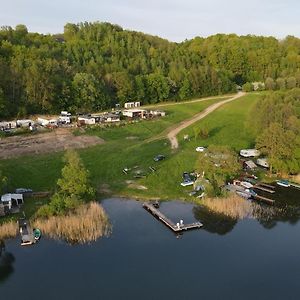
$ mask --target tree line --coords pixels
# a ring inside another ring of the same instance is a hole
[[[251,126],[256,132],[257,137],[256,146],[264,154],[268,157],[271,172],[287,173],[292,174],[296,174],[300,172],[300,89],[296,88],[289,91],[278,91],[268,94],[256,104],[251,114]]]
[[[107,23],[86,23],[66,24],[63,34],[47,35],[28,32],[26,25],[17,25],[14,29],[7,26],[0,29],[0,119],[37,113],[56,113],[62,110],[69,110],[73,112],[93,110],[101,110],[112,107],[117,103],[123,104],[128,101],[140,101],[144,104],[170,100],[177,100],[226,93],[235,91],[237,85],[242,85],[247,82],[260,81],[265,82],[268,89],[295,87],[300,85],[300,39],[290,36],[280,41],[272,37],[244,36],[218,34],[207,38],[198,37],[181,43],[176,43],[138,32],[123,30],[120,26]]]

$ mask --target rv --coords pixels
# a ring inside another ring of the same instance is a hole
[[[35,124],[34,123],[32,120],[18,120],[16,121],[17,127],[29,127]]]
[[[61,117],[70,117],[71,115],[72,114],[66,111],[61,111],[61,115],[60,113]]]
[[[260,151],[255,149],[244,149],[240,150],[240,155],[244,157],[256,157],[260,155]]]
[[[21,206],[19,205],[23,204],[23,194],[5,194],[1,196],[1,202],[4,206],[8,208],[8,210],[11,210],[13,206]]]
[[[70,124],[71,122],[70,117],[68,116],[63,116],[61,115],[58,120],[59,123],[64,124]]]

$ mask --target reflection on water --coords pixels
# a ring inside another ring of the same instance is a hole
[[[126,299],[135,300],[170,299],[174,300],[193,299],[226,299],[235,300],[296,299],[300,293],[299,278],[300,252],[299,223],[293,226],[280,222],[271,230],[265,230],[256,220],[246,219],[239,221],[227,219],[218,219],[217,215],[210,215],[199,207],[193,209],[193,205],[176,202],[164,202],[159,209],[175,222],[182,218],[186,223],[194,221],[194,214],[206,225],[205,230],[200,229],[184,233],[177,239],[172,232],[150,214],[143,209],[141,202],[121,199],[108,199],[101,203],[109,216],[114,229],[109,237],[100,239],[90,244],[72,246],[66,242],[44,238],[34,247],[21,247],[17,238],[6,241],[6,252],[12,252],[17,259],[9,261],[10,271],[6,269],[4,280],[0,282],[0,299],[7,300],[21,299],[42,300],[62,299],[66,300],[99,299]],[[30,295],[24,293],[31,285],[34,290]],[[214,231],[219,234],[209,234]],[[15,270],[12,275],[12,265]]]
[[[275,227],[279,222],[286,222],[290,224],[297,224],[300,219],[300,189],[295,188],[291,187],[287,188],[279,186],[276,186],[276,192],[271,196],[275,200],[275,204],[272,212],[272,216],[268,218],[262,215],[257,217],[257,219],[262,226],[267,229],[271,229]]]
[[[287,222],[294,225],[298,223],[300,219],[300,189],[294,188],[287,188],[276,186],[276,192],[271,196],[275,201],[275,206],[254,202],[253,201],[252,213],[251,217],[255,219],[266,229],[272,229],[280,222]],[[238,219],[209,209],[207,206],[202,205],[193,208],[195,218],[203,223],[204,225],[203,229],[209,232],[223,235],[229,233],[234,228],[238,221]],[[270,197],[269,193],[259,193],[266,197]]]
[[[5,245],[4,241],[0,240],[0,282],[4,282],[14,271],[13,264],[15,260],[14,256],[10,253],[5,251]]]
[[[224,235],[230,232],[234,227],[238,221],[236,219],[226,216],[222,214],[216,213],[206,207],[207,206],[201,205],[202,206],[197,206],[193,208],[193,211],[195,218],[203,223],[203,229],[211,233],[216,233],[220,235]]]

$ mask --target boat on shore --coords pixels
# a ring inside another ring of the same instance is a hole
[[[283,187],[290,187],[291,185],[289,181],[287,180],[282,180],[284,179],[280,180],[276,180],[276,184]]]

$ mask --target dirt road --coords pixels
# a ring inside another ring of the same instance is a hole
[[[227,103],[237,99],[245,95],[245,93],[243,92],[239,92],[238,94],[231,98],[214,104],[205,109],[204,111],[198,114],[197,114],[192,118],[188,120],[186,120],[180,123],[176,128],[172,128],[167,135],[168,139],[170,140],[172,149],[177,149],[179,145],[178,144],[177,136],[179,132],[188,127],[194,123],[204,118],[211,113],[221,106]]]
[[[209,97],[192,100],[180,102],[169,102],[171,103],[165,102],[160,104],[156,104],[152,105],[151,104],[143,106],[143,108],[147,109],[148,108],[155,108],[172,106],[176,105],[182,105],[194,103],[201,102],[214,99],[221,99],[225,98],[227,99],[231,97],[233,95],[224,95],[220,96],[211,96]]]
[[[105,141],[100,138],[95,136],[74,136],[71,130],[66,128],[60,128],[50,132],[30,135],[28,136],[16,136],[4,138],[0,139],[0,159],[14,158],[20,156],[25,155],[56,152],[61,151],[68,149],[75,149],[84,148],[95,145],[101,144]]]

